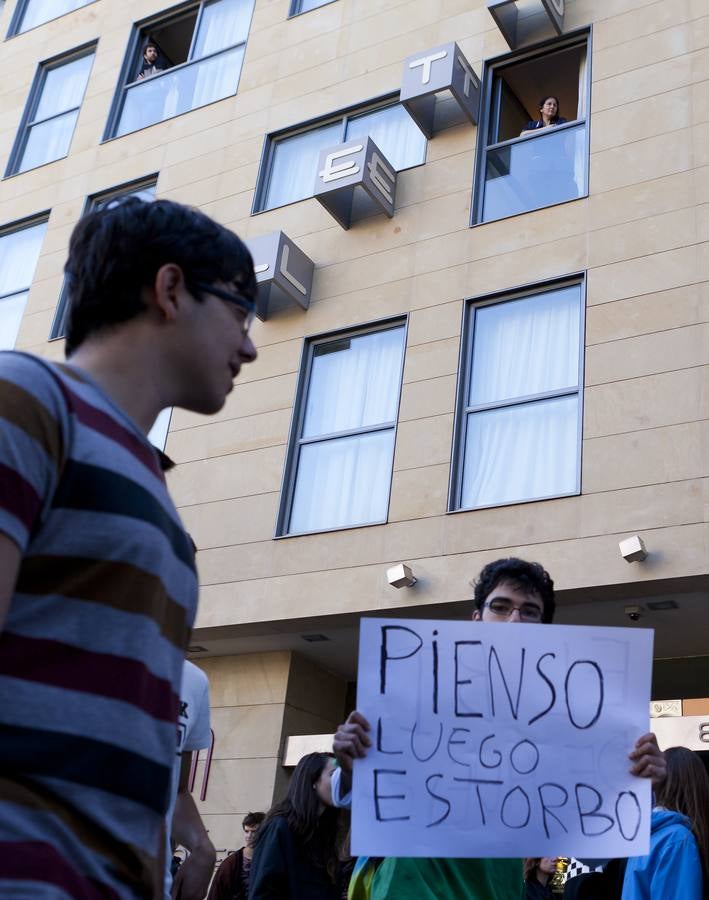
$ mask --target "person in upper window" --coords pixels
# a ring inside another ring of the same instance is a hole
[[[539,129],[544,129],[566,123],[568,119],[559,116],[559,102],[557,97],[550,95],[541,99],[539,105],[540,118],[537,120],[530,120],[525,127],[519,136],[523,136]]]
[[[149,40],[144,46],[142,63],[141,67],[136,76],[136,80],[141,80],[154,75],[161,71],[165,70],[166,66],[160,58],[160,52],[157,44]]]

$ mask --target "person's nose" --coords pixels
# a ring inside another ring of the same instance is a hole
[[[257,350],[250,335],[247,335],[243,341],[240,348],[240,356],[244,362],[253,362],[257,357]]]
[[[516,614],[518,622],[519,621],[521,621],[521,612],[519,608],[514,606],[509,616],[510,620]]]

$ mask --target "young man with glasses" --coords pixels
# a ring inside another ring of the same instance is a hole
[[[119,897],[123,900],[162,896],[166,815],[177,742],[178,705],[184,657],[196,611],[197,587],[194,547],[168,494],[159,455],[145,437],[161,409],[173,406],[208,415],[222,409],[242,366],[257,358],[249,333],[257,291],[251,256],[238,237],[198,211],[163,199],[148,204],[133,198],[83,216],[72,233],[66,270],[70,296],[65,365],[57,365],[25,353],[0,352],[0,898]],[[190,886],[182,887],[182,900],[202,900],[213,870],[214,850],[199,822],[193,830]]]
[[[366,896],[372,900],[519,900],[523,884],[522,860],[489,858],[443,859],[413,858],[386,858],[379,863],[356,867],[350,897],[365,897],[356,879],[361,876],[361,884],[367,883]],[[552,623],[555,611],[554,582],[541,565],[514,558],[496,560],[484,567],[474,585],[472,620],[490,623]],[[332,788],[335,805],[346,806],[350,804],[352,761],[366,754],[371,744],[369,722],[356,710],[338,730],[334,738],[333,749],[340,767],[334,776]],[[629,756],[632,762],[631,772],[635,775],[652,778],[654,785],[665,779],[666,762],[653,734],[646,734],[639,739]]]

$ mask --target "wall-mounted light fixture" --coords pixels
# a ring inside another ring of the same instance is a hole
[[[417,582],[412,570],[408,565],[400,563],[387,570],[387,580],[390,585],[396,588],[411,587]]]
[[[619,547],[622,557],[629,563],[637,561],[644,561],[648,555],[645,545],[641,537],[636,534],[629,538],[623,540],[619,542]]]

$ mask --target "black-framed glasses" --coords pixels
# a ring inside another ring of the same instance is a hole
[[[242,325],[242,332],[243,336],[247,336],[253,323],[255,316],[255,303],[239,293],[235,294],[213,285],[209,285],[202,283],[196,283],[195,287],[202,292],[211,294],[220,299],[237,306],[244,314],[244,321]]]
[[[520,606],[516,605],[510,601],[503,598],[497,598],[483,604],[494,614],[503,618],[509,618],[515,610],[519,613],[520,619],[527,622],[533,622],[537,623],[541,621],[543,616],[543,611],[538,605],[531,603],[525,603]]]

